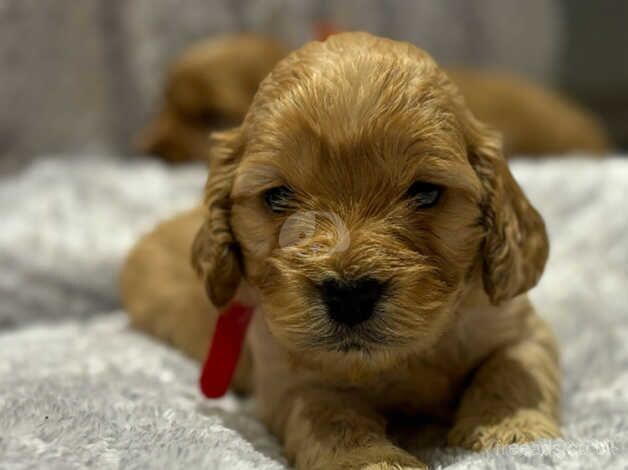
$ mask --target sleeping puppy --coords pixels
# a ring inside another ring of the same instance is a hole
[[[209,132],[240,123],[244,117],[260,82],[287,51],[282,45],[265,36],[248,34],[207,39],[188,48],[172,65],[167,76],[161,110],[135,141],[139,152],[157,155],[169,161],[202,160],[206,158]],[[593,115],[568,99],[512,75],[493,71],[474,71],[466,69],[450,69],[447,74],[459,88],[474,115],[502,132],[506,154],[530,155],[559,154],[576,151],[598,154],[608,151],[609,141],[605,131]]]
[[[427,417],[449,423],[448,445],[479,450],[559,436],[559,376],[556,342],[524,294],[540,279],[549,250],[543,221],[515,181],[502,154],[499,135],[472,116],[456,86],[426,53],[412,45],[360,33],[346,33],[306,45],[279,62],[261,85],[241,126],[215,135],[204,206],[163,224],[137,244],[122,272],[122,296],[133,323],[200,358],[207,348],[209,317],[235,297],[257,305],[247,341],[253,363],[251,379],[260,418],[283,442],[286,456],[300,469],[380,469],[425,468],[424,464],[393,441],[388,424],[391,416],[401,413],[418,425]],[[203,281],[197,281],[185,258],[191,245],[193,265]]]
[[[139,133],[135,140],[135,147],[142,153],[156,154],[167,160],[174,162],[205,158],[209,130],[223,129],[240,124],[261,81],[287,52],[285,48],[274,40],[265,36],[253,34],[243,34],[206,39],[187,48],[168,70],[161,109],[146,128]]]

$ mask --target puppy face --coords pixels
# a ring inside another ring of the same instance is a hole
[[[477,280],[477,273],[484,271],[484,287],[496,303],[528,288],[538,277],[547,252],[542,222],[513,182],[498,150],[498,140],[471,117],[454,87],[428,56],[414,47],[361,34],[346,34],[304,47],[281,62],[262,84],[242,127],[219,136],[207,188],[208,217],[195,242],[192,254],[198,269],[204,274],[210,297],[218,304],[228,301],[243,275],[257,290],[269,329],[280,342],[304,363],[350,371],[379,370],[407,354],[430,348],[452,321],[456,306]],[[524,245],[535,239],[534,255],[543,259],[532,267],[522,262]],[[508,264],[497,283],[491,278],[496,268],[486,258],[495,255]],[[506,186],[517,204],[497,201]],[[504,227],[504,217],[515,220],[517,233]],[[532,229],[518,214],[531,213]],[[511,274],[520,276],[517,280],[507,281]]]

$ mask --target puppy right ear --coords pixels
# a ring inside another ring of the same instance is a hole
[[[205,200],[206,212],[205,221],[197,233],[192,246],[191,259],[194,269],[203,280],[208,297],[217,308],[228,303],[233,297],[240,283],[241,275],[239,248],[231,230],[230,217],[232,201],[230,197],[236,170],[241,157],[242,145],[239,127],[223,132],[211,134],[210,170],[205,189]]]

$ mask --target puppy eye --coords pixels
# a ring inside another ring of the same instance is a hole
[[[265,203],[270,210],[275,213],[281,213],[285,211],[289,208],[290,201],[292,200],[294,193],[291,189],[286,186],[278,186],[266,190],[263,194],[263,198]]]
[[[440,186],[430,183],[419,181],[417,181],[410,186],[406,193],[407,197],[412,200],[416,207],[421,208],[429,208],[434,206],[438,201],[442,192],[442,188]]]

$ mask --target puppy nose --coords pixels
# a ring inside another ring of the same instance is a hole
[[[334,320],[340,323],[350,326],[354,326],[367,320],[372,316],[375,306],[383,293],[384,285],[375,279],[369,277],[365,277],[355,280],[347,281],[330,278],[323,281],[319,286],[322,298],[327,307],[328,315]]]

